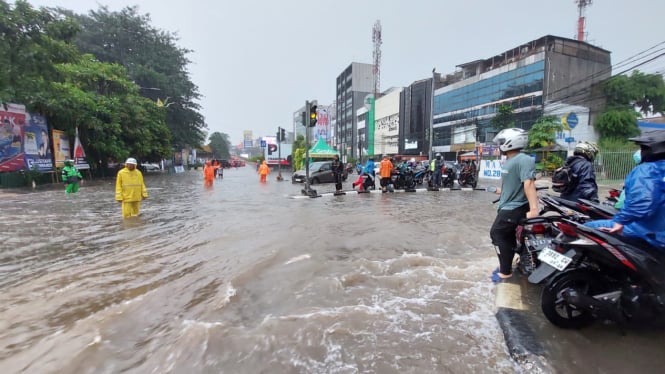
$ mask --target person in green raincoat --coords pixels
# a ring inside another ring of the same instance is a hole
[[[79,184],[82,179],[82,176],[78,169],[74,166],[74,160],[64,160],[64,166],[62,170],[62,179],[65,185],[65,191],[67,194],[72,193],[77,193],[79,189]]]

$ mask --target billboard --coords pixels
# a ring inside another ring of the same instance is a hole
[[[56,167],[60,168],[64,166],[64,161],[70,158],[71,151],[70,150],[69,139],[64,131],[56,130],[55,129],[52,131],[53,145],[55,163]]]
[[[25,106],[17,104],[0,105],[0,172],[24,170],[37,170],[41,172],[53,171],[53,163],[47,124],[44,117],[34,114],[26,113]]]

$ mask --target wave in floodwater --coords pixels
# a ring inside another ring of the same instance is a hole
[[[494,216],[490,195],[477,192],[348,195],[315,199],[288,199],[300,193],[301,185],[271,181],[262,186],[251,167],[227,170],[211,190],[203,189],[200,173],[145,175],[151,197],[143,203],[140,218],[122,221],[118,204],[113,201],[113,181],[106,180],[85,184],[77,196],[66,196],[59,190],[45,190],[4,196],[0,201],[4,231],[0,234],[4,247],[0,254],[0,363],[6,372],[268,372],[301,373],[321,372],[360,373],[516,372],[522,370],[508,357],[494,313],[494,294],[488,275],[497,263],[487,232]],[[320,185],[319,192],[333,187]]]

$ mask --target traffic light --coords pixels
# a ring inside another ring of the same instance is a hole
[[[286,139],[286,135],[285,130],[284,128],[280,128],[280,138],[281,142],[284,142]]]
[[[309,127],[313,127],[316,125],[317,121],[317,105],[312,105],[310,106],[309,121]]]

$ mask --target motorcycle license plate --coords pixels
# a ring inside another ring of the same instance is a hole
[[[449,176],[447,174],[443,174],[442,176],[443,178],[447,178]]]
[[[569,265],[573,258],[568,257],[548,248],[541,251],[538,257],[539,260],[548,264],[560,271],[562,271]]]

